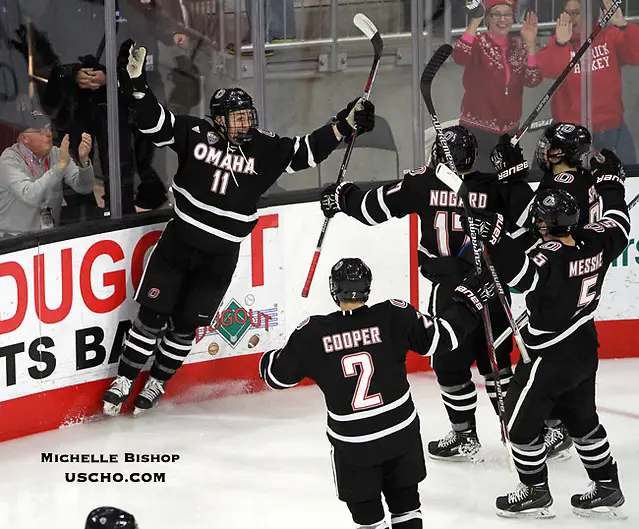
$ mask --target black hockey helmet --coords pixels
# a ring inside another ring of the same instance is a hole
[[[563,162],[572,167],[581,167],[584,163],[591,148],[592,140],[592,136],[588,129],[580,125],[569,123],[558,122],[547,128],[539,139],[536,151],[536,160],[540,167],[545,170],[550,169],[550,163],[548,159],[548,152],[552,150],[558,151],[552,156],[560,158]]]
[[[134,516],[116,507],[103,506],[95,509],[90,512],[86,520],[85,529],[139,529]]]
[[[538,226],[539,221],[543,221],[548,234],[556,236],[566,236],[570,234],[573,227],[577,225],[580,215],[580,211],[577,202],[572,195],[561,189],[548,188],[538,192],[535,197],[531,207],[531,218],[533,230],[539,233]]]
[[[228,140],[238,144],[244,143],[250,139],[249,128],[258,128],[258,116],[251,96],[245,91],[238,87],[234,87],[226,89],[218,89],[212,96],[209,104],[211,116],[221,129]],[[248,123],[241,127],[236,127],[230,118],[230,114],[237,111],[248,111]]]
[[[340,301],[367,301],[370,293],[372,278],[372,273],[369,267],[359,258],[342,258],[332,267],[329,279],[329,283],[331,295],[335,303],[339,305]]]
[[[478,154],[478,145],[475,137],[465,126],[457,125],[443,129],[443,134],[454,161],[457,170],[466,172],[471,170],[474,164]],[[435,166],[440,163],[446,163],[447,160],[439,138],[437,138],[432,147],[431,158],[432,165]]]

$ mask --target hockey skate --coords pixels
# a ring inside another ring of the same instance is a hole
[[[609,480],[591,481],[589,490],[586,493],[573,495],[571,499],[571,503],[574,513],[580,516],[592,518],[601,518],[626,519],[627,516],[620,507],[626,502],[624,496],[621,490],[617,474],[617,469],[615,464],[614,474]]]
[[[117,416],[120,412],[122,405],[129,397],[133,383],[132,380],[124,376],[117,376],[108,389],[103,393],[103,410],[106,415],[113,416]]]
[[[551,518],[556,515],[550,510],[553,500],[547,483],[531,486],[519,483],[516,490],[504,496],[499,496],[496,500],[497,515],[501,517],[514,518]]]
[[[474,462],[479,462],[483,459],[478,455],[481,447],[475,428],[459,432],[452,430],[442,439],[429,442],[428,447],[429,456],[433,459],[461,462],[467,461]]]
[[[155,406],[165,391],[166,382],[152,377],[150,375],[144,387],[136,397],[134,403],[135,408],[134,411],[134,417],[144,412],[149,410]]]
[[[553,460],[558,461],[571,459],[572,455],[570,449],[573,444],[572,438],[570,436],[567,429],[563,423],[561,423],[556,426],[545,426],[543,435],[544,437],[544,444],[547,449],[547,461]]]

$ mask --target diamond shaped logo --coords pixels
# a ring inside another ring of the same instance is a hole
[[[238,303],[235,299],[231,299],[226,307],[218,316],[218,320],[217,331],[222,338],[233,348],[239,343],[248,330],[251,325],[250,316],[247,310]]]

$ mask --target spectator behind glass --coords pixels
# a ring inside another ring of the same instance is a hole
[[[4,150],[0,157],[0,236],[14,235],[50,228],[59,225],[61,209],[63,205],[62,183],[64,182],[77,192],[84,194],[92,193],[94,182],[94,171],[89,159],[89,154],[91,147],[91,136],[82,133],[78,149],[80,168],[71,158],[69,151],[69,135],[64,136],[59,148],[53,146],[50,122],[47,116],[38,110],[25,111],[21,132],[16,143]]]
[[[614,151],[624,164],[637,164],[636,147],[630,131],[624,119],[624,111],[622,89],[622,67],[628,65],[639,66],[639,26],[629,23],[624,17],[622,11],[618,8],[607,27],[606,26],[591,46],[592,60],[592,118],[593,146],[600,150],[605,148]],[[565,11],[557,21],[555,34],[539,54],[539,66],[544,76],[550,78],[557,78],[575,53],[581,47],[580,24],[580,0],[567,0],[565,4]],[[577,65],[554,95],[551,104],[552,117],[557,122],[569,122],[582,124],[581,105],[581,66]],[[603,8],[608,11],[612,0],[603,0]]]
[[[272,43],[283,42],[296,39],[296,32],[294,0],[264,0],[264,5],[265,21],[266,41]],[[251,24],[253,0],[246,0],[245,4],[249,27],[248,35],[242,40],[242,45],[246,45],[252,43],[251,34]],[[235,43],[228,43],[225,47],[230,54],[235,54]],[[266,50],[266,55],[269,56],[273,54],[272,50]]]
[[[35,45],[34,63],[42,65],[42,70],[49,82],[42,87],[41,98],[44,110],[51,115],[55,129],[62,135],[69,134],[72,141],[71,150],[75,153],[80,132],[88,132],[96,139],[102,172],[105,179],[105,201],[108,210],[109,190],[108,129],[107,125],[104,4],[103,0],[65,0],[64,10],[56,1],[50,0],[37,23],[39,30],[32,25]],[[146,210],[158,208],[166,202],[166,191],[162,181],[152,166],[154,146],[128,126],[129,111],[120,100],[118,113],[120,145],[120,164],[123,213],[133,213],[137,208]],[[182,40],[172,32],[173,26],[160,17],[155,2],[143,2],[139,0],[119,0],[116,20],[117,42],[130,38],[147,38],[151,44],[149,68],[149,82],[155,83],[161,82],[156,72],[158,61],[158,40],[170,45]],[[26,58],[26,31],[22,27],[14,46],[22,51]],[[135,192],[135,171],[140,177],[140,184]],[[77,197],[66,197],[71,202],[75,202]]]
[[[528,12],[521,31],[521,37],[509,35],[514,19],[516,0],[487,0],[485,11],[488,32],[477,34],[484,14],[484,9],[480,2],[467,2],[470,20],[465,32],[454,45],[453,60],[464,68],[463,83],[465,91],[461,105],[460,124],[468,128],[476,137],[479,149],[479,157],[475,167],[478,171],[493,172],[489,154],[497,143],[499,136],[505,133],[514,133],[518,128],[522,113],[523,88],[539,86],[543,78],[537,66],[536,44],[538,20],[534,12]]]

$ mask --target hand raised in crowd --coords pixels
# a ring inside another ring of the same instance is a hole
[[[95,90],[106,84],[106,75],[103,71],[90,68],[81,68],[76,75],[76,82],[81,89],[88,89]]]
[[[65,170],[68,166],[71,159],[69,149],[69,136],[67,133],[63,138],[59,150],[59,158],[57,164],[57,168],[61,171]]]
[[[625,27],[628,23],[624,17],[623,13],[620,6],[616,11],[612,17],[610,22],[614,25],[618,27]],[[612,0],[603,0],[603,6],[605,13],[609,10],[612,4]]]
[[[466,0],[465,5],[466,10],[468,15],[471,20],[482,20],[485,15],[485,9],[482,0]]]
[[[569,42],[572,37],[573,33],[573,29],[571,19],[569,13],[562,13],[556,23],[556,40],[558,45],[564,45]]]
[[[526,15],[522,25],[521,34],[524,41],[525,42],[530,53],[535,53],[536,49],[538,29],[538,18],[535,12],[529,11]]]
[[[79,161],[83,167],[87,167],[89,159],[89,155],[91,150],[92,144],[92,139],[89,134],[83,133],[81,137],[81,141],[78,150]]]
[[[173,34],[173,41],[175,45],[182,47],[187,46],[189,42],[189,39],[188,35],[181,33],[177,33]]]

